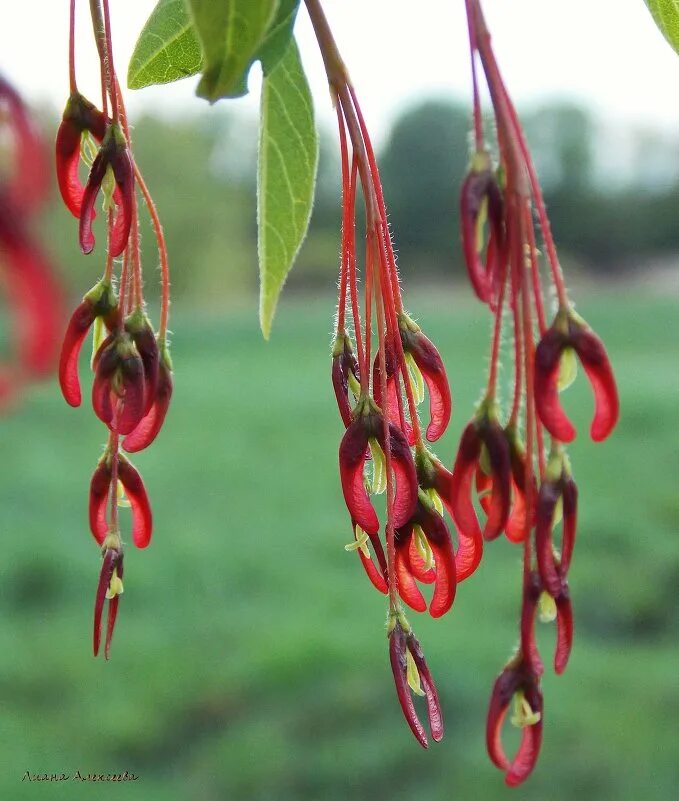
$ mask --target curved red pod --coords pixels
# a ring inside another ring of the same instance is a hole
[[[500,192],[491,169],[476,170],[472,169],[463,180],[460,196],[460,215],[462,242],[464,258],[471,285],[478,298],[485,303],[489,303],[492,297],[493,277],[487,270],[480,257],[478,245],[478,219],[483,202],[487,199],[489,220],[494,231],[498,228],[498,223],[502,216],[502,201]]]
[[[433,509],[428,509],[419,503],[416,519],[420,526],[434,555],[436,575],[434,591],[429,607],[430,615],[435,618],[440,617],[451,608],[456,594],[456,559],[449,530],[441,516]]]
[[[423,726],[416,713],[407,679],[406,635],[398,621],[389,636],[389,648],[390,662],[399,702],[405,718],[413,734],[425,750],[428,746],[428,740]]]
[[[395,565],[397,584],[400,597],[409,607],[418,612],[424,612],[427,608],[427,603],[420,590],[411,571],[408,554],[412,537],[412,526],[409,525],[399,530],[396,540]]]
[[[59,381],[62,393],[67,403],[75,408],[81,404],[81,392],[78,371],[78,361],[83,342],[97,316],[94,307],[85,299],[75,310],[68,324],[61,350],[59,365]]]
[[[595,402],[595,411],[590,430],[590,436],[595,441],[601,441],[607,438],[615,426],[619,417],[619,401],[615,379],[609,360],[602,342],[584,323],[574,319],[571,315],[560,311],[554,324],[542,337],[535,354],[535,392],[536,408],[542,422],[553,436],[564,443],[574,440],[576,432],[561,405],[558,388],[558,378],[560,358],[566,348],[573,348],[582,364],[593,390]]]
[[[74,217],[80,218],[82,199],[84,188],[78,176],[81,153],[80,154],[82,132],[69,120],[62,120],[57,132],[55,147],[56,151],[56,171],[58,185],[63,202]]]
[[[452,412],[452,400],[445,367],[438,351],[432,342],[420,331],[413,332],[402,328],[401,333],[404,350],[410,354],[421,373],[428,389],[429,397],[430,419],[426,432],[426,439],[431,442],[438,440],[445,432],[449,424]]]
[[[572,607],[568,587],[564,586],[560,595],[555,601],[557,610],[557,641],[554,659],[554,669],[556,674],[562,674],[566,668],[572,648],[573,638],[573,620]]]
[[[132,538],[135,546],[141,549],[149,545],[153,529],[153,521],[151,508],[147,493],[140,474],[136,469],[122,454],[119,461],[118,470],[119,477],[131,506],[133,526],[132,531]]]
[[[449,500],[454,521],[461,537],[480,538],[482,534],[472,500],[472,485],[478,464],[481,451],[481,442],[477,434],[475,422],[471,421],[465,428],[462,434],[457,453],[449,489]]]
[[[154,400],[150,409],[133,430],[123,439],[122,446],[127,452],[137,452],[146,448],[154,441],[163,425],[171,400],[173,389],[172,372],[161,358]]]
[[[360,375],[358,363],[353,351],[349,338],[346,333],[338,336],[332,358],[332,370],[331,374],[333,387],[340,414],[346,428],[350,425],[352,418],[352,408],[349,397],[349,373],[351,372],[358,383],[360,383]]]
[[[612,368],[602,341],[589,329],[571,321],[570,330],[571,343],[579,358],[588,378],[594,394],[595,404],[595,413],[591,424],[590,433],[591,439],[598,442],[606,439],[614,428],[619,418],[619,401],[617,387]]]
[[[57,181],[63,201],[69,210],[76,218],[80,217],[84,189],[78,174],[80,159],[80,149],[83,131],[89,131],[98,142],[102,141],[106,133],[107,120],[104,114],[79,93],[75,92],[69,98],[57,133],[55,149]],[[93,209],[92,218],[96,216]]]
[[[380,592],[384,594],[388,593],[387,574],[387,565],[382,546],[378,535],[368,535],[378,564],[371,558],[366,557],[360,548],[357,549],[361,563],[369,579],[375,588]],[[356,540],[356,523],[353,519],[351,522],[354,539]]]
[[[110,256],[117,257],[121,255],[127,244],[131,227],[134,198],[134,167],[123,135],[119,128],[110,125],[98,153],[93,162],[82,198],[79,231],[80,246],[84,254],[91,253],[95,245],[95,239],[92,230],[95,203],[108,167],[112,168],[118,193],[119,204],[109,245]]]
[[[419,673],[421,684],[424,691],[427,704],[428,718],[432,739],[436,742],[440,742],[444,735],[444,726],[441,708],[436,687],[430,672],[420,645],[413,633],[409,632],[406,636],[406,644],[411,654]]]
[[[566,346],[564,334],[552,327],[544,334],[535,351],[535,364],[534,391],[537,413],[542,423],[552,436],[562,442],[570,442],[575,438],[576,430],[566,415],[561,405],[558,387],[558,379],[561,356]]]
[[[552,539],[553,518],[555,509],[561,494],[561,483],[545,479],[542,484],[539,491],[536,516],[536,524],[535,545],[538,569],[541,580],[545,588],[554,598],[558,597],[562,589],[563,583],[562,573],[559,569],[555,557]]]
[[[110,659],[110,649],[117,616],[120,596],[117,594],[109,600],[106,637],[105,642],[105,648],[104,652],[106,661]],[[120,572],[120,576],[122,579],[122,570]],[[120,566],[122,568],[122,562]]]
[[[107,517],[107,510],[110,497],[111,471],[109,459],[105,456],[99,462],[94,472],[90,483],[89,500],[89,521],[90,529],[96,541],[101,545],[105,540],[109,527]]]
[[[364,478],[364,468],[369,438],[369,430],[364,420],[360,416],[348,426],[341,441],[339,451],[339,463],[341,484],[346,504],[351,516],[361,528],[369,534],[377,534],[380,526],[378,518],[365,487]]]
[[[542,696],[536,678],[530,675],[525,664],[507,667],[497,678],[492,691],[487,717],[486,734],[487,750],[492,762],[505,773],[505,782],[510,786],[515,786],[521,783],[529,776],[536,764],[540,749],[542,736],[542,722],[543,709]],[[510,762],[505,753],[501,739],[502,726],[514,693],[519,690],[523,692],[533,711],[540,714],[539,722],[523,728],[520,745],[514,758]]]
[[[99,652],[101,637],[101,621],[104,603],[113,573],[119,561],[121,555],[115,549],[107,549],[104,555],[95,597],[93,637],[93,650],[95,658]]]

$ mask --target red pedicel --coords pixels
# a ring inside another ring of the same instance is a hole
[[[349,374],[352,374],[356,382],[360,384],[360,376],[358,364],[352,348],[350,339],[345,331],[337,336],[332,356],[332,382],[338,406],[345,428],[351,424],[352,408],[349,396]]]
[[[104,340],[95,357],[95,376],[92,389],[92,405],[97,417],[111,429],[123,435],[130,434],[143,418],[146,394],[143,363],[129,334],[125,332],[111,335]]]
[[[173,388],[171,361],[167,349],[163,348],[160,355],[159,362],[158,377],[155,394],[150,409],[133,430],[123,439],[122,446],[127,452],[137,452],[146,448],[154,441],[163,425],[171,400]]]
[[[456,562],[450,533],[443,519],[424,492],[420,491],[416,512],[407,525],[398,529],[395,533],[397,586],[400,594],[405,603],[417,611],[424,612],[427,608],[427,604],[415,582],[415,577],[428,584],[432,578],[429,574],[433,572],[435,583],[434,591],[429,607],[430,615],[435,618],[440,617],[450,609],[454,601],[456,589]],[[413,560],[412,555],[414,548],[414,526],[419,526],[425,537],[434,557],[434,570],[426,570],[421,558]]]
[[[363,472],[368,453],[369,439],[375,438],[384,452],[385,446],[384,426],[382,415],[371,399],[362,399],[354,411],[354,419],[345,432],[339,448],[339,468],[344,498],[351,516],[364,531],[374,535],[379,529],[379,520],[365,488]],[[393,507],[393,527],[398,528],[404,525],[413,515],[417,501],[417,477],[411,452],[404,434],[393,424],[389,422],[389,431],[392,465],[395,476],[396,489]]]
[[[391,623],[393,627],[389,634],[389,645],[390,661],[400,705],[409,727],[418,741],[424,748],[428,748],[428,740],[423,726],[416,713],[407,679],[407,651],[409,651],[417,669],[427,705],[429,725],[432,738],[437,743],[443,738],[444,731],[442,715],[437,691],[418,641],[410,629],[406,631],[397,618],[393,617]]]
[[[519,653],[504,669],[495,682],[491,695],[487,718],[486,739],[488,754],[495,765],[505,772],[505,782],[510,786],[517,786],[527,779],[537,762],[541,745],[543,721],[543,701],[539,683],[539,677],[532,672],[529,664]],[[501,740],[502,725],[513,697],[516,692],[521,692],[533,713],[540,716],[532,725],[523,725],[521,741],[516,754],[511,762],[506,756]]]
[[[76,91],[69,96],[56,137],[56,169],[58,184],[63,201],[69,210],[76,218],[80,217],[84,189],[78,174],[80,161],[82,136],[85,131],[91,133],[95,140],[101,143],[106,133],[107,119],[93,104]],[[96,215],[93,209],[92,218]]]
[[[69,405],[76,407],[81,404],[81,393],[78,372],[78,361],[83,342],[91,326],[98,316],[102,316],[110,329],[114,325],[117,308],[117,299],[110,283],[102,280],[88,292],[71,317],[63,340],[59,365],[59,381],[63,396]]]
[[[586,323],[576,316],[572,310],[561,308],[558,313],[553,324],[544,334],[536,349],[535,356],[535,392],[536,410],[543,424],[554,437],[563,442],[571,442],[577,433],[562,408],[559,397],[558,380],[561,357],[567,348],[572,348],[579,357],[593,390],[595,402],[595,411],[590,430],[590,436],[595,441],[601,441],[607,438],[618,421],[619,413],[619,401],[614,375],[603,344]]]
[[[120,201],[109,245],[110,255],[114,257],[120,256],[127,245],[132,222],[134,198],[134,167],[124,134],[117,124],[109,125],[98,153],[93,162],[82,198],[79,232],[80,247],[84,254],[90,254],[94,248],[95,241],[92,229],[95,202],[108,168],[112,169]]]
[[[470,281],[477,296],[483,303],[492,303],[496,282],[497,260],[502,251],[503,233],[502,221],[503,217],[503,203],[501,193],[492,169],[489,155],[484,152],[476,152],[473,157],[472,166],[462,185],[460,196],[460,212],[463,253]],[[481,211],[485,204],[490,225],[489,243],[486,264],[482,263],[479,248],[479,228]]]
[[[121,582],[123,577],[123,553],[118,541],[118,547],[105,548],[100,575],[95,598],[93,641],[93,647],[94,657],[98,655],[101,638],[101,621],[104,603],[115,570]],[[113,633],[117,616],[119,600],[119,593],[115,593],[109,600],[107,627],[105,646],[105,657],[108,661]]]
[[[481,457],[482,445],[486,448],[492,481],[492,489],[487,520],[483,530],[483,537],[490,540],[496,538],[504,529],[509,517],[511,497],[511,461],[508,443],[503,430],[487,410],[482,408],[475,418],[465,428],[462,435],[453,471],[450,493],[453,516],[460,534],[472,537],[480,536],[481,531],[472,499],[473,480]]]
[[[431,442],[435,441],[441,437],[448,427],[452,412],[452,402],[448,379],[442,359],[434,344],[424,335],[418,325],[405,314],[400,314],[399,319],[399,326],[404,354],[410,354],[415,364],[420,371],[427,386],[429,395],[430,419],[426,432],[426,438]]]

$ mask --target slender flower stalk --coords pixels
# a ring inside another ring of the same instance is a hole
[[[167,331],[169,311],[169,267],[166,243],[156,207],[133,154],[128,119],[114,64],[109,0],[90,0],[90,10],[100,63],[102,98],[100,110],[78,93],[75,63],[74,17],[75,3],[71,2],[69,46],[70,97],[57,135],[56,156],[58,182],[64,202],[79,222],[79,237],[82,253],[91,254],[96,246],[93,228],[98,198],[103,195],[107,244],[102,277],[84,297],[71,318],[62,347],[59,375],[63,395],[71,406],[80,406],[81,394],[78,365],[81,348],[90,329],[94,330],[92,404],[95,414],[108,428],[107,445],[91,479],[89,503],[90,530],[102,549],[103,564],[95,600],[94,653],[99,651],[101,618],[104,600],[110,599],[105,651],[107,660],[122,588],[123,548],[118,506],[131,506],[131,538],[137,549],[149,546],[153,527],[151,507],[141,475],[121,451],[138,452],[153,443],[165,420],[173,392],[172,368]],[[148,209],[157,243],[161,270],[161,297],[158,334],[154,330],[144,298],[144,282],[140,248],[139,191]],[[86,151],[89,136],[98,146],[84,187],[79,178],[80,162]]]

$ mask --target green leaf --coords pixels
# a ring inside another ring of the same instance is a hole
[[[212,102],[224,97],[239,97],[247,93],[247,76],[278,10],[280,0],[188,0],[197,32],[201,42],[205,59],[205,67],[197,91],[198,95]]]
[[[646,3],[658,27],[674,50],[679,53],[679,0],[645,0]]]
[[[128,67],[127,84],[130,89],[139,89],[150,85],[167,83],[196,74],[202,69],[203,59],[200,45],[184,0],[159,0],[143,28],[138,39]]]
[[[258,168],[258,242],[260,277],[260,323],[264,337],[268,339],[280,292],[305,236],[312,210],[318,157],[318,142],[311,94],[294,38],[290,41],[284,56],[264,80],[262,88]]]
[[[257,57],[261,62],[264,74],[268,75],[275,67],[285,54],[292,36],[294,24],[301,0],[280,0],[279,9],[257,53]]]

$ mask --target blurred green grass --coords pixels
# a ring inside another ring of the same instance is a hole
[[[0,582],[0,716],[3,738],[0,798],[14,800],[112,796],[111,785],[22,783],[23,773],[136,772],[140,778],[117,791],[126,799],[269,801],[354,799],[432,801],[454,798],[630,801],[679,798],[679,647],[675,597],[679,576],[679,450],[676,300],[631,290],[591,296],[579,309],[606,341],[618,377],[623,406],[622,424],[608,443],[596,446],[585,437],[592,405],[584,377],[568,392],[567,404],[582,435],[570,451],[582,498],[580,525],[571,581],[576,619],[575,649],[565,676],[545,675],[545,739],[540,763],[528,785],[510,792],[484,753],[485,710],[492,681],[516,641],[521,557],[507,542],[492,543],[476,576],[461,586],[453,611],[440,622],[410,613],[439,687],[446,720],[446,738],[425,753],[415,744],[401,716],[388,667],[384,599],[371,588],[356,557],[342,549],[351,536],[337,476],[336,453],[342,431],[328,376],[332,299],[284,301],[269,344],[261,341],[254,310],[238,310],[221,319],[183,310],[174,316],[175,401],[162,436],[150,450],[135,457],[153,501],[156,533],[148,552],[127,549],[125,589],[110,664],[91,657],[91,615],[100,557],[86,525],[87,488],[103,433],[87,404],[77,411],[66,407],[53,384],[36,389],[15,415],[3,419],[0,497],[4,526]],[[479,309],[448,290],[413,301],[412,310],[444,355],[454,395],[454,423],[435,451],[448,464],[483,383],[490,322]],[[550,651],[554,632],[545,627],[540,640]]]

